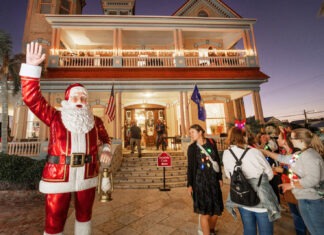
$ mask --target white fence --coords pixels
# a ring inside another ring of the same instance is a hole
[[[8,154],[10,155],[14,155],[32,157],[39,157],[41,150],[41,142],[39,141],[35,142],[8,142]],[[0,144],[0,151],[2,151],[2,144]]]

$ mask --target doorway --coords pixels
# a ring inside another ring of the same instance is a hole
[[[156,143],[156,135],[155,126],[158,119],[162,121],[166,121],[165,112],[165,107],[160,105],[145,105],[148,107],[143,108],[142,105],[133,105],[125,108],[124,113],[125,120],[124,125],[124,145],[127,149],[130,143],[130,132],[131,122],[133,121],[141,128],[142,136],[142,141],[141,145],[145,148],[150,148],[155,147]]]

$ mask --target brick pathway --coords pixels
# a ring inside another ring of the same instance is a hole
[[[135,190],[117,189],[113,194],[113,201],[105,203],[100,203],[97,196],[93,210],[93,235],[135,235],[139,234],[148,235],[159,235],[170,234],[174,235],[191,234],[197,234],[197,215],[193,213],[191,198],[187,195],[186,188],[175,188],[168,192],[161,192],[155,189],[145,190]],[[42,234],[44,221],[44,199],[43,195],[36,192],[14,192],[2,191],[0,194],[0,234],[21,235],[32,235]],[[242,234],[242,225],[240,219],[235,221],[229,213],[225,211],[218,221],[217,227],[217,234]],[[294,234],[293,222],[289,213],[283,211],[281,219],[275,222],[275,234]],[[73,206],[71,206],[68,219],[65,228],[65,235],[72,235],[74,223],[74,211]],[[228,188],[228,184],[223,185],[223,195],[227,198]]]

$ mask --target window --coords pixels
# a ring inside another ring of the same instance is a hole
[[[198,13],[198,17],[208,17],[208,15],[206,11],[202,10]]]
[[[38,138],[39,136],[40,126],[40,122],[38,118],[29,110],[28,110],[27,127],[26,134],[26,138],[30,139],[31,138]]]
[[[224,104],[222,103],[209,103],[205,104],[206,114],[206,124],[207,134],[214,135],[219,135],[226,132],[226,122],[225,117]]]
[[[128,15],[128,11],[120,11],[120,15]]]
[[[51,12],[51,8],[52,0],[40,0],[40,13],[43,14],[50,14]]]
[[[109,11],[109,15],[117,15],[117,11]]]
[[[61,2],[59,14],[70,14],[70,4],[71,6],[70,0],[61,0]]]

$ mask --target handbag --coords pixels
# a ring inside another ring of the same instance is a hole
[[[286,202],[289,203],[294,204],[298,204],[298,202],[294,195],[293,194],[291,190],[287,190],[283,195]]]
[[[217,173],[221,172],[220,171],[219,164],[218,165],[217,161],[214,161],[206,150],[198,143],[196,143],[199,148],[203,151],[206,156],[208,156],[209,159],[212,164],[213,170]]]

